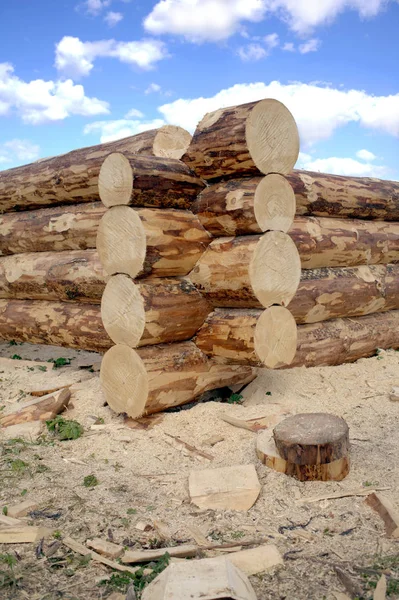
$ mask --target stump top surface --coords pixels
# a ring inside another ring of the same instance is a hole
[[[337,442],[348,435],[349,428],[344,419],[328,413],[304,413],[291,416],[285,419],[274,428],[274,438],[283,441],[287,444],[306,446],[328,444]]]

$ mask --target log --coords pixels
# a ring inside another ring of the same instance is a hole
[[[297,217],[289,232],[299,252],[303,269],[326,267],[354,266],[368,264],[386,264],[399,262],[399,223],[338,219],[324,217]]]
[[[211,240],[210,236],[201,225],[197,217],[188,211],[149,209],[135,209],[125,206],[118,206],[108,210],[101,220],[98,231],[97,240],[97,248],[100,259],[106,272],[111,275],[119,273],[124,273],[132,277],[152,275],[156,277],[186,276],[195,265],[206,249]]]
[[[306,366],[307,367],[336,365],[355,361],[362,358],[374,355],[379,348],[384,349],[399,348],[399,310],[373,314],[360,317],[338,319],[312,324],[298,325],[298,343],[296,356],[290,367]]]
[[[297,215],[303,215],[329,217],[371,219],[390,221],[399,221],[399,182],[367,178],[354,177],[326,174],[307,171],[293,170],[287,177],[295,192],[297,207]]]
[[[47,208],[37,210],[8,213],[0,216],[0,255],[5,255],[32,252],[79,250],[84,250],[96,247],[96,238],[98,226],[101,218],[107,209],[100,203],[90,202],[85,204]]]
[[[347,456],[329,463],[313,465],[300,465],[291,463],[280,457],[274,441],[273,434],[269,431],[265,431],[258,434],[257,439],[256,451],[259,460],[269,468],[279,473],[282,473],[295,478],[301,481],[340,481],[346,477],[350,469],[349,457]]]
[[[152,414],[174,406],[178,406],[191,401],[206,391],[237,383],[247,383],[255,378],[255,373],[250,367],[239,365],[219,365],[209,361],[193,342],[183,342],[178,344],[151,346],[136,351],[124,345],[115,345],[103,357],[100,374],[100,378],[105,397],[110,407],[117,413],[126,413],[129,417],[137,418],[144,414]]]
[[[294,244],[287,234],[278,231],[265,233],[261,236],[249,236],[233,238],[220,238],[213,241],[188,277],[214,306],[225,307],[250,307],[262,305],[266,308],[274,304],[280,304],[286,307],[295,295],[300,279],[301,268],[299,256]]]
[[[106,274],[95,250],[53,252],[36,252],[0,257],[0,298],[7,299],[17,299],[57,301],[72,301],[82,303],[100,303],[105,286]]]
[[[45,206],[52,206],[82,202],[90,202],[99,199],[98,182],[98,177],[102,163],[111,152],[123,152],[129,155],[141,154],[145,155],[150,154],[162,156],[168,155],[176,158],[177,148],[184,152],[189,138],[189,134],[180,128],[166,126],[166,129],[149,131],[117,141],[76,150],[59,156],[43,159],[34,163],[0,172],[0,213],[18,210],[29,210]]]
[[[26,342],[36,344],[49,344],[73,348],[102,352],[109,348],[112,343],[102,324],[100,306],[98,305],[40,301],[18,300],[4,300],[0,301],[0,338],[7,341],[14,340],[20,342]]]
[[[297,344],[297,329],[295,321],[289,310],[278,306],[274,306],[264,311],[249,309],[217,309],[210,314],[196,336],[195,342],[202,352],[207,355],[232,364],[246,364],[254,366],[265,366],[269,368],[275,368],[290,364],[295,357]]]
[[[273,98],[227,108],[222,108],[206,115],[198,125],[187,151],[181,159],[202,178],[209,181],[225,178],[253,175],[276,173],[286,174],[290,172],[296,163],[299,153],[299,137],[297,127],[293,116],[283,104]]]
[[[264,232],[270,230],[288,231],[292,225],[296,210],[296,202],[294,192],[291,186],[285,178],[278,174],[270,174],[265,177],[259,177],[232,179],[211,185],[204,189],[192,206],[192,211],[197,214],[203,227],[213,235],[219,237],[223,236],[251,234]]]
[[[101,314],[104,327],[113,342],[117,344],[125,344],[133,348],[142,345],[184,341],[192,338],[204,322],[211,309],[209,305],[191,282],[186,279],[153,279],[135,284],[129,276],[121,274],[111,277],[106,285],[101,304]]]
[[[188,209],[204,187],[204,183],[181,161],[174,159],[161,158],[114,152],[105,159],[101,167],[98,180],[98,190],[100,198],[107,208],[120,205],[128,205],[140,207],[148,207]]]
[[[399,309],[399,265],[370,265],[366,266],[342,268],[324,268],[303,270],[299,287],[289,307],[297,323],[313,323],[343,317],[361,316],[373,313]]]
[[[277,450],[282,458],[291,463],[301,465],[318,465],[332,462],[348,456],[350,447],[349,440],[349,428],[344,419],[328,413],[303,413],[289,416],[276,425],[273,431],[273,435]]]
[[[71,396],[71,392],[67,387],[58,391],[24,403],[18,406],[18,410],[7,414],[0,418],[0,426],[7,427],[23,423],[40,420],[44,421],[52,419],[67,407]]]

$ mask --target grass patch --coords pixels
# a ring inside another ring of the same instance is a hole
[[[67,420],[60,416],[56,416],[55,418],[49,421],[46,421],[46,425],[49,432],[53,433],[60,441],[73,440],[77,439],[83,435],[84,431],[83,426],[79,422],[72,420]]]
[[[107,591],[115,591],[123,593],[127,592],[129,586],[133,585],[134,590],[139,600],[144,589],[153,580],[169,565],[170,557],[168,553],[165,553],[159,560],[143,566],[134,573],[124,572],[113,573],[109,579],[100,581],[99,586],[107,586]],[[144,576],[144,571],[147,567],[152,569],[152,573]]]
[[[98,485],[100,483],[99,482],[96,476],[92,474],[87,476],[86,476],[83,481],[83,485],[88,488],[92,488]]]

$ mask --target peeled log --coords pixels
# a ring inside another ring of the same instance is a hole
[[[202,178],[209,181],[224,178],[273,173],[285,174],[290,172],[296,163],[299,153],[299,136],[295,121],[289,110],[278,101],[271,98],[259,101],[222,109],[207,114],[198,125],[190,145],[182,160]]]
[[[305,367],[336,365],[355,361],[362,358],[374,355],[379,348],[384,349],[399,349],[399,310],[382,313],[378,313],[360,317],[338,319],[312,324],[298,325],[298,343],[296,356],[290,367],[307,366]]]
[[[270,174],[265,177],[259,177],[232,179],[211,185],[203,190],[192,206],[193,213],[197,214],[204,228],[215,236],[243,235],[264,232],[270,230],[288,231],[292,225],[296,210],[295,196],[292,187],[282,175]]]
[[[43,159],[31,164],[4,171],[0,173],[0,212],[6,212],[16,210],[30,210],[44,206],[52,206],[82,202],[88,202],[99,199],[98,184],[98,177],[101,165],[106,157],[113,152],[122,152],[128,155],[140,154],[180,158],[177,153],[184,152],[191,136],[183,129],[167,125],[165,128],[151,130],[137,135],[113,142],[76,150],[59,156]]]
[[[218,309],[211,313],[195,338],[195,342],[202,352],[223,362],[235,364],[246,364],[259,367],[276,368],[289,365],[295,357],[297,344],[297,329],[295,321],[288,309],[278,306],[274,306],[264,311],[245,309],[236,310]]]
[[[343,317],[361,316],[373,313],[399,309],[399,265],[371,265],[365,266],[342,268],[324,268],[303,270],[298,290],[288,307],[298,323],[313,323]]]
[[[78,251],[54,252],[38,252],[13,255],[0,258],[0,298],[14,299],[70,301],[81,303],[100,303],[102,294],[105,288],[106,274],[95,250]]]
[[[287,176],[295,192],[298,215],[330,216],[331,217],[350,218],[373,219],[389,221],[399,221],[399,182],[382,180],[372,178],[354,177],[325,174],[306,171],[295,170]]]
[[[26,342],[36,344],[48,344],[88,350],[102,352],[109,348],[112,344],[102,324],[100,309],[98,305],[57,302],[18,300],[0,300],[0,338],[9,341],[14,340],[20,342]]]
[[[101,303],[101,313],[104,327],[113,342],[117,344],[125,344],[133,348],[142,345],[184,341],[192,338],[204,322],[211,309],[207,302],[198,291],[192,283],[185,279],[154,279],[135,284],[129,276],[120,274],[110,278],[106,286]]]
[[[233,238],[220,238],[213,241],[188,277],[214,306],[227,307],[256,307],[260,304],[266,308],[274,304],[288,305],[295,293],[299,284],[301,269],[299,256],[294,244],[287,234],[280,232],[269,232],[260,236],[249,236]]]
[[[116,413],[126,413],[129,417],[137,418],[144,414],[156,413],[171,407],[181,405],[191,401],[206,391],[229,385],[247,383],[255,379],[255,372],[248,366],[220,365],[212,363],[191,341],[178,344],[151,346],[136,351],[125,345],[114,345],[103,357],[100,374],[101,383],[108,404]]]
[[[30,252],[58,251],[71,250],[82,250],[95,248],[97,231],[100,220],[107,210],[100,202],[81,205],[64,206],[21,212],[8,213],[0,216],[0,255],[6,255]]]
[[[204,187],[204,183],[181,161],[174,159],[170,159],[119,153],[115,152],[109,155],[102,164],[98,181],[98,191],[103,204],[108,208],[120,205],[128,205],[142,207],[152,207],[188,209],[199,193]]]
[[[106,272],[111,275],[124,272],[132,277],[152,275],[156,277],[181,276],[187,275],[201,257],[210,242],[211,238],[199,222],[198,218],[189,211],[149,209],[136,209],[126,206],[118,206],[110,209],[105,213],[99,225],[97,239],[97,249],[102,263]]]
[[[297,217],[289,233],[299,252],[303,269],[330,267],[354,266],[368,264],[386,264],[399,262],[399,223],[389,223],[381,221],[368,221],[310,217]]]

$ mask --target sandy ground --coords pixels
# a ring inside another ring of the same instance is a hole
[[[47,361],[63,356],[73,359],[70,366],[46,371],[15,366],[0,367],[0,407],[4,415],[16,402],[30,399],[29,390],[73,383],[72,406],[65,416],[79,421],[86,429],[82,438],[70,441],[33,444],[7,440],[0,431],[0,508],[29,499],[37,501],[43,513],[26,518],[27,523],[55,528],[57,537],[67,535],[83,543],[90,537],[101,537],[126,546],[140,548],[194,541],[188,527],[196,525],[211,543],[265,539],[276,546],[284,557],[284,565],[250,578],[259,599],[336,600],[338,592],[346,592],[349,597],[373,598],[372,586],[383,570],[388,578],[389,598],[399,598],[399,541],[387,539],[382,520],[364,502],[364,497],[359,496],[308,503],[307,498],[376,487],[388,488],[383,492],[399,509],[399,435],[398,428],[399,404],[389,401],[389,390],[399,383],[399,353],[392,350],[350,365],[279,372],[265,371],[243,391],[244,403],[240,405],[212,401],[199,403],[187,410],[167,414],[150,429],[131,429],[104,404],[98,374],[78,367],[100,360],[97,355],[51,347],[2,344],[0,356]],[[219,418],[223,413],[247,419],[261,416],[314,411],[332,412],[346,419],[350,427],[351,447],[351,472],[343,482],[300,482],[270,470],[258,461],[255,454],[256,434],[227,424]],[[0,546],[0,598],[28,598],[34,600],[107,598],[113,590],[111,585],[99,585],[100,580],[109,578],[111,570],[92,561],[88,563],[62,545],[52,557],[36,556],[34,544]],[[201,510],[191,504],[188,495],[188,474],[193,470],[249,463],[255,464],[262,490],[256,503],[247,513]],[[1,585],[7,566],[4,557],[8,552],[17,558],[13,571],[19,585]],[[166,434],[175,435],[213,456],[212,462],[187,450]],[[334,567],[340,567],[359,590],[351,594],[342,584]],[[93,473],[100,483],[94,488],[84,488],[83,478]],[[154,528],[144,533],[135,527],[141,520]],[[25,465],[15,471],[11,461],[21,459]],[[222,440],[212,446],[209,439],[219,435]],[[155,527],[154,522],[162,522],[161,532]]]

